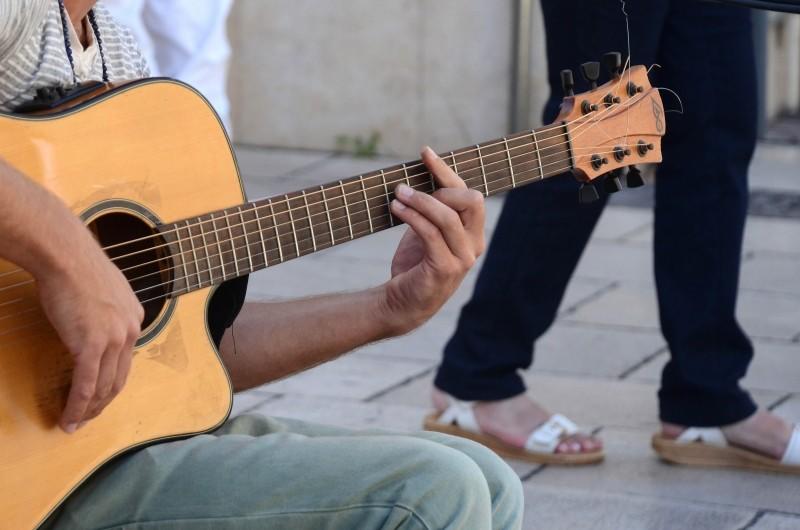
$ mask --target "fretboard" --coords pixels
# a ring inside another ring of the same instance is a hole
[[[421,192],[431,193],[436,190],[435,180],[421,161],[417,160],[364,174],[286,194],[252,202],[163,226],[159,229],[170,246],[173,263],[171,294],[175,296],[210,286],[393,227],[402,223],[390,213],[390,204],[394,197],[393,189],[402,182]],[[555,125],[440,154],[441,158],[464,180],[468,187],[479,191],[487,197],[562,173],[573,168],[566,126]]]

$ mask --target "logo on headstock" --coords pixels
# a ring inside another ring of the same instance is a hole
[[[661,133],[664,131],[663,114],[661,107],[655,99],[656,98],[651,98],[652,109],[655,119],[655,123],[657,132]]]

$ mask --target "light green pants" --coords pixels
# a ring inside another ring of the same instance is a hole
[[[506,464],[487,448],[469,441],[434,433],[400,434],[377,431],[355,431],[246,414],[229,421],[215,433],[180,441],[156,445],[127,455],[110,464],[79,489],[46,525],[57,530],[121,529],[146,529],[239,530],[262,529],[317,530],[428,529],[508,530],[521,528],[523,498],[519,478]]]

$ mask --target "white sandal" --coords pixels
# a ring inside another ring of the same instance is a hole
[[[652,436],[652,447],[661,458],[672,463],[699,466],[734,467],[755,470],[800,474],[800,427],[796,424],[784,455],[780,460],[768,457],[751,450],[732,446],[728,442],[720,428],[687,428],[677,439],[669,439],[659,433]]]
[[[531,433],[523,447],[513,446],[492,435],[481,432],[473,411],[474,403],[455,400],[451,397],[450,405],[443,413],[432,413],[425,418],[424,426],[426,430],[440,432],[473,440],[483,444],[502,456],[540,464],[571,465],[581,465],[594,464],[603,460],[604,452],[600,449],[575,453],[555,453],[556,449],[563,440],[580,432],[578,428],[571,420],[560,414],[554,414]]]

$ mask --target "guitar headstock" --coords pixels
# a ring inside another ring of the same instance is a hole
[[[599,63],[586,63],[581,67],[585,78],[591,83],[593,89],[576,95],[572,94],[572,73],[568,70],[562,72],[562,80],[567,93],[556,121],[566,125],[570,142],[573,171],[579,180],[589,183],[606,176],[606,190],[612,192],[620,190],[618,177],[623,168],[631,167],[628,179],[629,188],[644,184],[637,169],[631,166],[638,164],[657,163],[662,160],[661,139],[666,130],[664,110],[659,91],[651,86],[646,68],[642,66],[635,66],[619,73],[619,54],[612,53],[603,58],[614,76],[610,81],[599,87],[595,84],[599,73]]]

